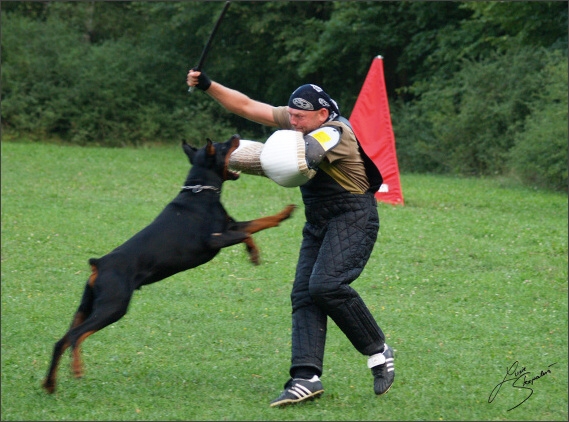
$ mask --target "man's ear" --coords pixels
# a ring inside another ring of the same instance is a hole
[[[329,110],[325,108],[322,108],[318,110],[318,117],[321,122],[322,123],[326,122],[328,119],[330,115],[330,114]]]

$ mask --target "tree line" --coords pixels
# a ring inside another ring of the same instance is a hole
[[[280,1],[264,2],[234,1],[230,7],[212,45],[205,68],[209,76],[256,99],[283,106],[294,88],[307,82],[319,84],[339,103],[342,114],[349,117],[373,58],[382,55],[400,169],[407,172],[513,176],[532,186],[558,190],[567,190],[567,2],[426,2],[410,1],[376,2]],[[189,1],[173,2],[84,2],[2,2],[2,137],[29,137],[87,145],[120,146],[175,142],[185,139],[197,145],[208,137],[221,141],[238,132],[243,138],[264,140],[272,130],[227,113],[201,91],[189,94],[185,81],[188,69],[195,65],[224,2]]]

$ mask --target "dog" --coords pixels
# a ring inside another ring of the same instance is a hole
[[[57,366],[62,355],[70,346],[72,351],[72,371],[76,377],[82,377],[83,371],[80,350],[81,343],[89,336],[120,319],[125,315],[134,291],[146,285],[162,280],[175,274],[201,265],[213,259],[222,248],[244,242],[251,261],[259,265],[259,251],[250,235],[259,231],[277,226],[292,215],[295,205],[291,204],[275,215],[244,222],[238,222],[231,218],[220,201],[221,186],[226,180],[238,180],[239,174],[228,169],[229,156],[239,147],[240,135],[234,135],[225,143],[213,143],[208,137],[206,146],[198,150],[183,142],[182,147],[191,164],[191,169],[180,192],[164,209],[152,223],[121,245],[103,257],[90,259],[91,273],[87,281],[80,304],[75,314],[70,328],[54,346],[51,363],[42,386],[50,394],[55,391]]]

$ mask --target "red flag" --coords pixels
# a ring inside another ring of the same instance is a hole
[[[373,61],[349,119],[355,134],[366,153],[379,169],[383,178],[383,183],[376,194],[377,200],[393,204],[399,204],[403,205],[403,201],[395,143],[385,85],[382,56],[376,56]]]

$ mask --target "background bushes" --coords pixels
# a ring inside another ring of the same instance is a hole
[[[206,66],[211,77],[252,97],[276,105],[285,104],[292,89],[306,82],[321,84],[339,103],[342,113],[348,118],[374,56],[382,54],[401,172],[428,172],[464,175],[512,175],[532,186],[567,190],[567,3],[559,2],[312,2],[237,2],[232,5],[218,33]],[[197,63],[202,48],[221,9],[220,2],[2,2],[2,137],[32,136],[38,139],[54,138],[73,143],[118,146],[187,141],[198,144],[209,138],[222,140],[236,132],[249,139],[265,140],[272,130],[228,113],[201,92],[188,93],[185,81],[187,70]]]
[[[460,71],[445,81],[435,79],[416,86],[414,91],[420,99],[406,104],[397,104],[394,108],[394,128],[397,138],[400,166],[413,172],[434,172],[479,175],[507,174],[512,171],[525,182],[561,189],[567,179],[567,58],[557,51],[522,49],[494,55],[481,61],[465,61]]]
[[[568,159],[567,141],[568,137],[568,99],[566,90],[567,84],[568,65],[566,58],[559,54],[552,54],[541,72],[542,82],[540,89],[535,96],[535,100],[529,104],[530,111],[524,122],[523,129],[516,133],[514,137],[514,145],[508,153],[508,163],[513,172],[528,184],[560,190],[566,189],[567,185],[568,169],[567,165]]]

